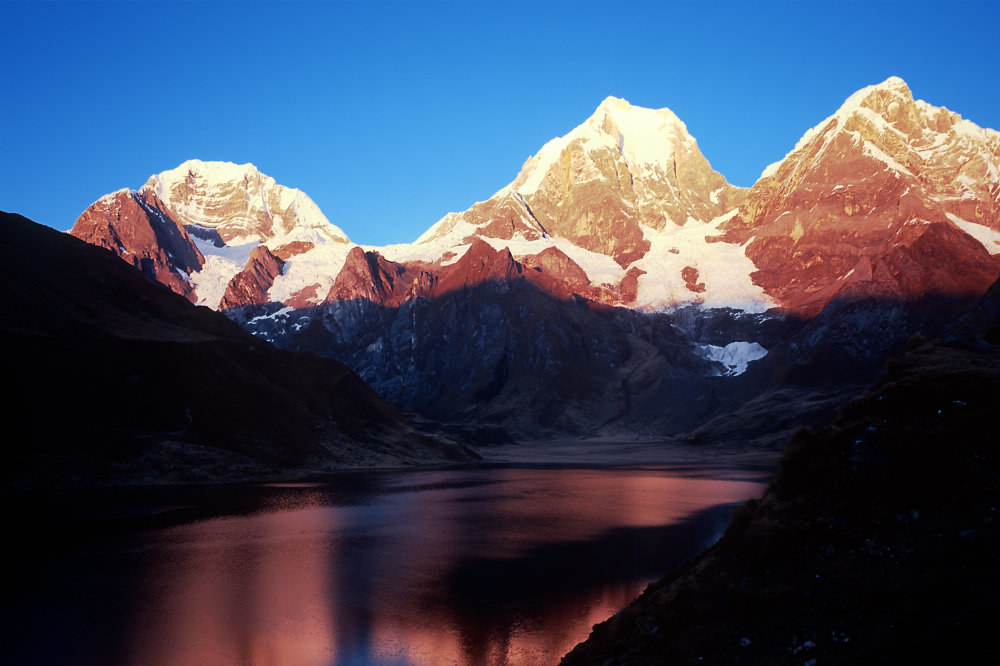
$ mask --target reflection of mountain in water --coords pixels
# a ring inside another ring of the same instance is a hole
[[[19,579],[4,602],[22,627],[1,649],[10,662],[156,663],[260,662],[458,664],[552,663],[586,635],[592,625],[635,597],[649,581],[717,539],[734,504],[761,492],[760,471],[718,470],[564,469],[549,467],[353,474],[330,485],[236,487],[225,493],[209,488],[132,489],[49,498],[45,527],[80,536],[70,544],[63,538],[18,563]],[[102,589],[101,595],[77,595],[79,587]],[[38,523],[17,523],[22,529],[38,531]],[[117,519],[124,511],[133,516],[126,524]]]

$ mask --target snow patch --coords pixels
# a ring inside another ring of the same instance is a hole
[[[295,311],[291,306],[286,306],[270,314],[257,316],[249,320],[248,323],[253,324],[262,322],[264,320],[270,320],[277,321],[278,317],[286,318]]]
[[[683,226],[669,225],[662,231],[641,225],[645,240],[650,241],[650,251],[632,265],[646,272],[639,277],[637,300],[633,307],[645,310],[660,310],[684,303],[700,303],[707,307],[730,307],[752,312],[763,312],[775,304],[759,286],[753,284],[749,275],[757,269],[739,245],[721,242],[708,242],[705,237],[720,235],[720,225],[738,213],[735,209],[708,222],[690,221]],[[705,284],[705,291],[697,294],[688,289],[681,272],[688,266],[698,269],[698,282]]]
[[[946,213],[947,218],[967,234],[971,236],[981,243],[991,255],[1000,254],[1000,231],[991,228],[981,224],[966,221],[951,213]]]
[[[723,376],[737,376],[742,374],[747,370],[749,363],[764,358],[769,352],[757,342],[736,341],[730,343],[723,347],[712,345],[701,345],[700,350],[704,358],[721,363],[728,369],[719,374]]]
[[[197,297],[197,303],[217,310],[221,300],[230,281],[242,268],[246,261],[238,263],[220,255],[205,255],[205,263],[200,271],[191,274],[190,279]]]
[[[313,285],[320,285],[311,301],[315,304],[321,303],[326,297],[334,281],[341,270],[353,245],[337,243],[318,244],[308,251],[290,258],[286,261],[282,274],[276,277],[268,293],[269,300],[273,302],[286,302],[293,294]]]

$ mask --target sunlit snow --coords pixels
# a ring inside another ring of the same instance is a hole
[[[343,267],[349,252],[354,246],[349,244],[327,243],[315,247],[306,252],[291,258],[286,262],[282,275],[276,277],[268,293],[269,300],[283,302],[296,293],[307,287],[318,284],[319,288],[312,300],[316,304],[325,298],[337,275]]]
[[[625,159],[633,173],[640,176],[649,175],[657,169],[665,173],[680,144],[695,141],[690,136],[684,123],[669,108],[653,109],[633,106],[623,99],[607,97],[591,117],[566,135],[549,141],[527,161],[513,184],[515,190],[522,195],[531,195],[537,191],[551,167],[560,157],[563,151],[576,141],[583,142],[587,150],[606,149],[619,152]],[[579,175],[579,182],[588,180],[586,171]],[[593,178],[600,178],[601,174],[594,169]],[[607,120],[614,127],[604,127]]]
[[[982,244],[990,254],[1000,254],[1000,232],[984,225],[967,221],[962,219],[951,213],[946,213],[947,217],[963,231],[974,238]]]
[[[191,274],[190,281],[194,287],[198,304],[217,309],[229,282],[243,267],[244,263],[238,263],[219,255],[205,255],[206,261],[201,270]]]
[[[707,307],[732,307],[751,312],[762,312],[775,305],[759,286],[753,284],[749,275],[757,270],[740,245],[720,242],[706,242],[706,236],[720,235],[719,226],[736,214],[734,210],[707,223],[690,220],[685,226],[668,225],[661,232],[642,225],[644,237],[652,244],[647,254],[632,265],[646,271],[638,280],[639,290],[635,307],[643,309],[659,309],[690,302],[698,302]],[[699,293],[690,291],[680,273],[688,265],[698,270],[698,282],[704,283],[706,291]]]

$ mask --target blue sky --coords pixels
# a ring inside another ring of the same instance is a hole
[[[782,157],[806,130],[832,113],[853,91],[896,74],[905,79],[916,97],[952,109],[980,125],[1000,130],[1000,79],[996,46],[1000,2],[636,2],[622,3],[414,2],[49,2],[0,3],[0,207],[63,230],[97,197],[123,187],[139,188],[151,174],[175,167],[188,158],[253,163],[280,183],[306,192],[357,243],[410,242],[445,213],[464,209],[513,180],[524,160],[551,138],[566,133],[589,116],[605,96],[614,95],[646,107],[669,107],[684,121],[713,166],[735,184],[750,186],[766,165]]]

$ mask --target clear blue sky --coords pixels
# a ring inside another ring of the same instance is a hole
[[[917,98],[952,109],[980,125],[1000,129],[1000,81],[997,45],[1000,16],[999,2],[628,2],[266,2],[13,3],[0,0],[0,207],[63,230],[97,197],[123,187],[139,188],[151,174],[175,167],[188,158],[252,162],[283,185],[301,188],[357,243],[410,242],[444,214],[486,198],[515,177],[523,161],[551,138],[565,133],[587,118],[606,95],[615,95],[645,107],[670,107],[686,124],[710,162],[734,184],[750,186],[767,164],[782,157],[805,131],[830,114],[855,90],[894,75],[904,77]]]

